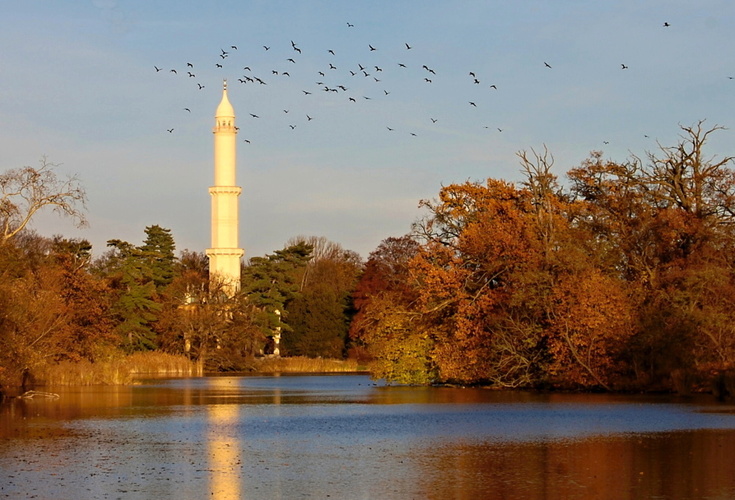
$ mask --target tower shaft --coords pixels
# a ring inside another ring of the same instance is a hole
[[[214,140],[214,186],[209,188],[211,199],[211,247],[206,252],[209,259],[210,282],[221,283],[227,295],[232,295],[240,288],[240,262],[245,251],[238,244],[239,218],[239,196],[242,190],[236,183],[236,143],[237,129],[235,125],[235,114],[227,96],[227,87],[225,81],[222,99],[215,113]]]

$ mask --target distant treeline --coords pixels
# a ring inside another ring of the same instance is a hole
[[[187,356],[206,370],[247,370],[255,358],[273,352],[276,333],[281,332],[280,355],[334,358],[352,357],[368,363],[375,377],[398,383],[488,385],[504,388],[548,388],[626,390],[713,390],[719,395],[734,393],[735,331],[735,178],[731,158],[706,157],[702,147],[719,127],[705,128],[703,122],[684,128],[679,144],[621,162],[608,161],[595,151],[560,182],[552,172],[553,158],[546,150],[518,153],[524,180],[516,184],[496,179],[443,186],[437,199],[421,201],[425,214],[406,236],[385,239],[364,263],[357,254],[321,237],[296,237],[270,255],[251,258],[242,268],[241,290],[233,296],[209,275],[207,257],[187,250],[177,256],[171,231],[156,225],[147,227],[142,245],[110,239],[108,251],[95,260],[85,240],[40,237],[26,229],[28,204],[16,196],[13,181],[35,182],[28,170],[13,170],[0,177],[0,219],[5,231],[0,244],[0,391],[49,364],[73,361],[96,362],[139,351],[159,351]],[[64,187],[46,175],[46,194]]]

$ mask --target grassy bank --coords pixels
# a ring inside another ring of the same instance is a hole
[[[257,373],[310,373],[353,372],[366,371],[366,367],[359,365],[357,360],[351,359],[343,360],[337,359],[311,358],[300,356],[293,357],[276,357],[256,358],[255,362],[253,366]]]
[[[132,384],[136,376],[147,376],[192,377],[202,375],[197,370],[196,364],[185,357],[157,352],[142,352],[94,363],[87,361],[73,362],[69,361],[47,366],[34,373],[37,385],[119,385]],[[336,359],[308,358],[301,355],[287,358],[255,358],[251,366],[255,373],[331,373],[366,372],[368,368],[353,359]]]
[[[185,357],[158,352],[141,352],[115,358],[105,361],[92,363],[88,361],[72,362],[64,362],[44,367],[34,374],[38,385],[123,385],[133,383],[135,377],[144,376],[170,376],[175,377],[200,376],[196,364]],[[351,359],[345,360],[302,357],[298,356],[277,358],[273,357],[254,359],[251,367],[255,373],[340,373],[366,371],[366,367]]]
[[[122,385],[132,383],[135,376],[145,375],[168,376],[195,376],[199,374],[194,363],[184,356],[179,356],[158,352],[141,352],[100,362],[92,363],[88,361],[72,362],[65,362],[45,367],[35,374],[38,383],[48,385]]]

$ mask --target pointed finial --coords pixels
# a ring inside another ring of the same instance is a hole
[[[223,90],[226,91],[227,89],[227,81],[225,78],[223,81]]]

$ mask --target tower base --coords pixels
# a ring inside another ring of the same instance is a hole
[[[241,259],[244,254],[244,250],[240,248],[210,248],[205,251],[209,259],[209,266],[210,284],[215,283],[221,284],[228,296],[234,295],[240,288],[241,266]]]

